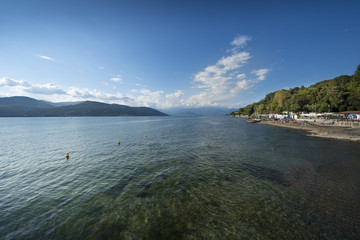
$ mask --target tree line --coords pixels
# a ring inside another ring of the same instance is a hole
[[[315,112],[319,113],[326,112],[336,112],[360,110],[360,66],[359,64],[353,76],[343,75],[330,80],[322,81],[308,87],[297,87],[287,90],[283,89],[267,94],[264,99],[263,99],[258,102],[247,105],[246,107],[240,108],[238,112],[233,112],[231,115],[237,114],[250,116],[254,113],[260,114],[271,113],[294,112]]]

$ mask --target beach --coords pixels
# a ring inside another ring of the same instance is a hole
[[[355,141],[360,141],[360,127],[352,127],[333,125],[321,125],[313,124],[307,123],[309,124],[304,124],[303,122],[297,121],[283,122],[285,121],[261,121],[260,124],[264,124],[274,126],[289,128],[303,130],[309,133],[309,136],[328,138]]]

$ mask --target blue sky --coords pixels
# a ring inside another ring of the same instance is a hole
[[[263,98],[269,92],[303,85],[308,86],[319,81],[333,78],[340,75],[352,75],[360,61],[360,26],[359,1],[283,1],[279,0],[259,1],[195,1],[166,1],[76,0],[72,1],[0,0],[0,96],[26,96],[57,102],[91,100],[135,106],[148,106],[163,109],[177,107],[225,106],[238,108]]]

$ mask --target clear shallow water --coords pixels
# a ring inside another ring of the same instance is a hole
[[[247,124],[243,120],[223,117],[213,118],[137,117],[108,117],[104,118],[0,118],[0,235],[2,239],[315,239],[360,239],[360,143],[306,137],[303,132],[263,125]],[[65,152],[70,152],[70,160],[65,159]],[[119,138],[122,145],[116,145]]]

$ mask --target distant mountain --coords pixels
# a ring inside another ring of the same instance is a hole
[[[35,109],[27,112],[24,116],[165,116],[167,115],[155,109],[144,107],[131,107],[124,105],[112,104],[108,104],[97,102],[90,101],[86,101],[79,104],[59,107],[55,107],[48,109]]]
[[[223,116],[229,114],[229,112],[236,110],[222,107],[201,107],[199,108],[179,108],[167,109],[161,110],[164,112],[170,115],[175,116]]]
[[[68,116],[166,116],[166,114],[154,109],[146,107],[132,107],[124,105],[112,104],[107,104],[98,102],[88,101],[72,105],[62,106],[56,107],[47,102],[26,97],[9,97],[5,98],[0,98],[0,117],[40,117],[51,116],[55,117]]]
[[[193,116],[202,116],[201,114],[196,112],[197,111],[185,110],[179,110],[181,111],[176,111],[172,114],[169,115],[176,116],[186,116],[184,117]]]
[[[75,105],[83,102],[84,101],[70,102],[51,102],[43,100],[42,101],[51,105],[55,107],[66,106],[71,105]]]
[[[40,109],[52,108],[53,107],[51,104],[31,98],[27,97],[19,96],[15,96],[17,97],[10,97],[0,98],[0,117],[9,117],[14,116],[12,117],[22,116],[27,112],[31,110]]]

